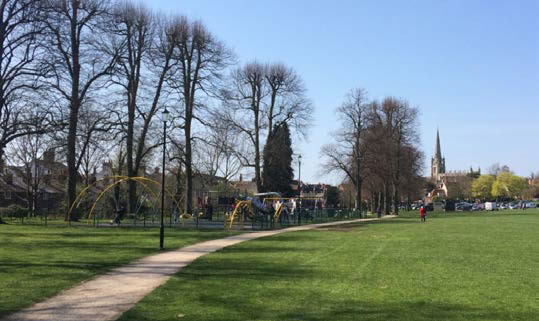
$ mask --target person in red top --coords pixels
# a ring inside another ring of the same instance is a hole
[[[424,207],[425,206],[421,206],[419,210],[420,216],[422,222],[426,222],[426,211]]]

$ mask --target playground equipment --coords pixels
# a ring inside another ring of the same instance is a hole
[[[232,227],[235,220],[239,220],[242,229],[246,217],[253,221],[259,219],[262,225],[267,221],[271,223],[272,229],[279,221],[282,225],[283,218],[290,224],[290,215],[295,215],[294,218],[300,215],[296,202],[296,198],[283,198],[278,192],[257,193],[251,198],[249,197],[245,200],[236,202],[235,209],[225,222],[229,229]],[[306,201],[314,203],[311,206],[316,210],[322,203],[322,198],[319,197],[301,198],[302,203]],[[313,215],[308,212],[308,218],[313,219]],[[262,197],[262,201],[258,200]]]
[[[159,194],[149,187],[149,183],[160,187],[161,183],[146,177],[138,177],[116,176],[111,176],[106,179],[99,180],[91,184],[82,190],[76,198],[69,210],[70,217],[74,209],[79,207],[84,196],[88,194],[90,190],[97,188],[98,184],[103,183],[108,179],[113,179],[114,182],[104,187],[97,196],[91,207],[87,220],[87,224],[89,224],[97,205],[104,195],[112,189],[124,182],[130,181],[134,181],[140,184],[144,190],[149,192],[154,198],[156,205],[161,193]],[[175,205],[178,212],[181,212],[178,200],[176,200],[172,193],[165,188],[165,192]],[[138,206],[139,210],[140,206]]]
[[[254,199],[250,198],[247,200],[240,200],[236,201],[234,210],[225,220],[225,226],[228,222],[228,228],[232,228],[234,221],[238,218],[242,229],[246,217],[251,218],[249,219],[254,220],[256,216],[261,214],[263,215],[268,213],[268,210],[261,203]]]
[[[250,218],[253,222],[257,217],[260,218],[269,214],[270,213],[270,209],[266,207],[264,203],[255,198],[247,197],[247,200],[237,200],[235,204],[234,211],[225,220],[225,227],[228,222],[228,227],[232,228],[234,222],[238,217],[242,228],[246,217]],[[260,194],[256,194],[255,196],[260,196]]]

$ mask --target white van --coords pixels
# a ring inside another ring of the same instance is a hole
[[[485,205],[485,210],[489,211],[493,211],[497,210],[497,206],[496,202],[486,202]]]

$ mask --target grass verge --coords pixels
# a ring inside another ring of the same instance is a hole
[[[0,316],[5,315],[51,296],[80,282],[138,258],[157,252],[159,247],[159,229],[125,228],[107,228],[65,227],[18,225],[0,225],[0,296]],[[236,232],[209,230],[184,230],[166,229],[165,244],[166,249],[174,249],[202,241],[230,236]]]
[[[401,218],[373,223],[283,234],[240,244],[201,258],[175,276],[122,316],[121,320],[369,320],[539,320],[539,232],[539,211],[531,210],[508,215],[477,213],[432,216],[426,223],[420,223],[418,217]]]

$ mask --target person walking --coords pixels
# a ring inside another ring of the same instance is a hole
[[[426,208],[425,210],[424,206],[421,206],[419,210],[420,217],[422,222],[426,222]]]

